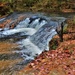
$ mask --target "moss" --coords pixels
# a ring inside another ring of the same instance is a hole
[[[51,40],[49,44],[50,46],[50,50],[53,49],[51,50],[56,50],[56,47],[57,49],[59,42],[58,44],[58,40],[54,38],[54,39]]]
[[[63,27],[63,33],[67,33],[68,31],[68,25],[65,25],[64,29]]]

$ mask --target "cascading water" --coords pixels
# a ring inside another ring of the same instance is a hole
[[[16,52],[21,52],[23,54],[23,58],[26,60],[30,60],[34,58],[35,56],[40,54],[41,53],[45,50],[49,50],[49,46],[48,45],[49,41],[53,38],[53,36],[57,34],[56,30],[59,24],[59,26],[62,25],[55,21],[50,21],[50,22],[42,26],[37,32],[25,39],[24,39],[20,42],[18,42],[21,46],[23,49],[22,51],[18,51]],[[32,58],[31,59],[31,57],[32,57]]]
[[[50,28],[50,24],[46,24],[40,28],[36,33],[31,36],[27,37],[29,38],[24,39],[20,42],[18,42],[21,46],[23,49],[22,51],[18,51],[16,52],[21,52],[23,54],[23,58],[26,60],[30,60],[35,57],[35,56],[40,54],[41,53],[45,50],[46,50],[46,47],[49,51],[48,46],[48,44],[49,42],[55,34],[57,34],[56,30],[55,32],[55,27],[53,27],[51,26]],[[32,58],[31,59],[31,57],[32,57]]]
[[[15,25],[17,26],[13,29],[8,30],[8,29],[4,31],[2,31],[1,30],[0,35],[3,39],[3,37],[7,37],[9,34],[9,36],[17,33],[21,33],[21,35],[32,35],[40,28],[45,24],[47,23],[47,20],[45,19],[43,19],[40,17],[35,16],[35,17],[26,18],[17,25]]]
[[[35,16],[31,16],[33,17],[27,18],[19,23],[16,27],[16,29],[19,28],[24,28],[22,27],[27,28],[33,28],[37,30],[41,27],[47,23],[47,20],[43,18]]]
[[[5,38],[6,37],[13,36],[14,38],[14,34],[20,33],[19,34],[17,37],[17,38],[21,36],[30,35],[26,38],[24,38],[19,41],[15,42],[20,45],[18,46],[23,50],[19,51],[18,50],[16,51],[13,52],[20,53],[21,53],[23,58],[25,59],[23,60],[33,60],[35,56],[39,55],[41,53],[45,50],[49,50],[49,48],[48,44],[50,40],[51,40],[53,36],[57,34],[56,30],[61,24],[61,23],[65,21],[65,18],[62,19],[64,20],[62,20],[58,22],[59,21],[53,21],[52,19],[52,21],[49,19],[43,17],[33,16],[32,17],[28,18],[30,17],[26,18],[23,19],[25,20],[20,21],[16,26],[14,29],[6,30],[1,31],[0,34],[0,38]]]

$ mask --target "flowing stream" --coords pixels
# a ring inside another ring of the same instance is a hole
[[[33,60],[34,60],[35,57],[40,54],[45,50],[47,50],[48,52],[49,48],[48,44],[49,42],[53,37],[54,36],[57,34],[56,30],[57,28],[60,32],[60,28],[63,21],[64,25],[66,24],[64,23],[66,19],[67,18],[61,17],[48,17],[42,14],[38,14],[24,13],[20,14],[22,13],[14,13],[4,18],[0,19],[0,24],[4,24],[4,22],[6,23],[4,27],[0,28],[0,37],[1,43],[3,39],[3,41],[8,40],[14,42],[16,44],[18,44],[18,48],[17,48],[13,51],[11,52],[16,55],[12,55],[11,53],[10,57],[8,55],[7,55],[4,56],[6,57],[8,56],[8,59],[10,58],[11,59],[11,57],[15,59],[20,58],[22,59],[22,61],[16,64],[8,69],[6,68],[7,69],[3,69],[2,68],[3,72],[0,72],[1,74],[4,73],[4,74],[5,75],[5,73],[7,73],[6,75],[11,72],[11,74],[9,75],[12,75],[12,72],[15,71],[16,68],[16,71],[21,69],[28,63]],[[3,56],[2,54],[2,57],[0,53],[0,55],[2,58]],[[4,21],[8,21],[7,23]],[[12,28],[11,28],[12,26],[14,27]],[[9,70],[10,72],[7,71]],[[12,25],[14,24],[14,26]],[[5,58],[4,59],[5,61]]]

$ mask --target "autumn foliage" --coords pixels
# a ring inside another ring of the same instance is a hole
[[[1,23],[0,24],[0,28],[4,29],[5,27],[9,29],[11,29],[15,28],[17,24],[25,18],[26,18],[26,15],[19,15],[21,16],[17,17],[17,19],[11,18],[8,18]],[[14,21],[12,20],[14,19]]]
[[[18,73],[20,74],[20,75],[24,73],[24,74],[29,75],[75,75],[75,40],[71,41],[65,42],[64,47],[63,47],[62,43],[60,48],[60,45],[59,48],[57,50],[53,50],[46,52],[44,52],[40,55],[26,67]],[[71,46],[71,50],[65,49],[63,48],[65,47],[69,46],[70,44],[72,47]]]

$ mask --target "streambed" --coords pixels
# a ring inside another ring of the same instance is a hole
[[[42,14],[38,14],[24,13],[20,14],[16,13],[12,15],[10,15],[7,17],[9,21],[5,24],[7,25],[1,28],[0,29],[0,75],[12,75],[14,74],[21,69],[27,65],[30,61],[34,59],[34,57],[41,53],[46,47],[46,50],[47,48],[48,50],[48,46],[47,45],[49,43],[47,41],[51,40],[53,35],[58,34],[54,31],[56,30],[50,30],[51,28],[50,29],[46,28],[52,33],[48,33],[46,32],[44,35],[42,32],[42,30],[43,28],[43,32],[48,31],[46,30],[44,30],[44,26],[42,29],[39,30],[39,33],[37,32],[39,28],[39,27],[44,25],[45,23],[46,25],[46,20],[50,19],[50,17],[47,17]],[[30,24],[32,26],[29,26],[29,17],[31,17],[32,15],[34,19],[36,17],[37,20],[32,20],[35,21]],[[42,20],[41,23],[38,22],[39,18],[37,18],[37,16],[41,16],[43,19],[42,18],[43,22]],[[0,24],[2,24],[6,21],[6,17],[4,20],[4,18],[0,20]],[[13,29],[11,25],[14,24]],[[45,35],[45,38],[42,37]],[[52,21],[51,24],[53,23],[54,26],[54,24]],[[41,35],[39,34],[41,31]],[[47,46],[44,48],[45,45]],[[9,19],[13,18],[12,19],[12,20]],[[37,26],[37,25],[41,25],[39,26]],[[36,34],[36,35],[33,34],[37,33]],[[48,36],[51,35],[51,37]],[[16,27],[14,26],[17,25]],[[57,17],[59,17],[58,15]],[[27,20],[26,18],[27,16]],[[36,26],[35,28],[35,24]],[[22,31],[21,29],[22,27]],[[47,44],[44,43],[46,43],[47,42]],[[22,18],[19,18],[20,17]],[[46,34],[47,33],[47,34],[46,36]],[[53,33],[55,34],[52,34]]]

